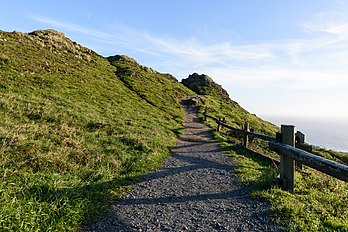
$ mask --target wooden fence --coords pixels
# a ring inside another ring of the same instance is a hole
[[[299,132],[295,133],[294,129],[295,127],[291,125],[281,125],[281,132],[277,133],[275,137],[270,136],[254,132],[249,127],[247,121],[242,129],[235,128],[227,124],[224,118],[216,118],[208,114],[206,109],[203,114],[205,122],[209,118],[217,122],[217,131],[220,131],[222,127],[229,129],[236,135],[243,138],[243,146],[247,147],[249,143],[250,138],[256,138],[268,141],[268,145],[270,149],[276,152],[280,155],[280,163],[279,168],[280,174],[280,178],[283,189],[293,193],[294,185],[295,162],[296,160],[299,164],[303,164],[341,180],[348,182],[348,166],[336,162],[313,154],[310,152],[312,151],[311,146],[305,144],[305,137],[303,133]]]

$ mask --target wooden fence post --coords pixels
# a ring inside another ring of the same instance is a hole
[[[205,108],[203,115],[203,121],[206,121],[207,119],[207,108]]]
[[[309,151],[306,149],[301,148],[304,143],[305,145],[305,134],[301,133],[303,132],[297,131],[295,135],[295,147],[297,147],[306,151]],[[295,161],[296,168],[300,169],[301,171],[303,167],[302,168],[302,163],[298,161]]]
[[[249,144],[252,144],[254,138],[253,137],[249,137],[248,140]],[[250,132],[254,133],[255,131],[255,129],[253,128],[249,128]]]
[[[244,147],[248,147],[249,142],[249,138],[248,134],[245,134],[244,137],[243,145]],[[244,127],[244,131],[248,132],[250,131],[249,127],[249,123],[247,122],[245,122]]]
[[[280,176],[282,183],[282,185],[283,189],[288,191],[292,193],[294,190],[294,180],[295,164],[294,160],[290,158],[280,154]],[[294,126],[290,125],[281,125],[281,133],[282,143],[285,144],[292,146],[295,146],[295,141]]]

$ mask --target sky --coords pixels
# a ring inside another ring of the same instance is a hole
[[[163,73],[170,73],[180,80],[195,72],[207,74],[224,87],[233,99],[250,112],[260,116],[266,115],[326,118],[348,118],[348,0],[169,0],[62,0],[58,1],[36,0],[0,0],[0,30],[30,32],[39,29],[53,29],[63,32],[66,36],[104,56],[124,54],[132,57],[145,66],[149,66]]]

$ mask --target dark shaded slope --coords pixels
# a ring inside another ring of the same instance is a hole
[[[116,74],[125,84],[128,87],[142,98],[147,100],[152,105],[166,112],[170,113],[174,118],[182,118],[182,110],[180,106],[180,102],[184,97],[195,95],[195,93],[177,81],[177,79],[171,75],[157,72],[151,68],[140,65],[132,58],[122,55],[107,57],[111,64],[116,67]]]

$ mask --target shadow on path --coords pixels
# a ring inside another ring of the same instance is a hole
[[[176,148],[159,170],[140,177],[140,181],[120,202],[115,202],[108,215],[101,218],[94,224],[88,228],[84,228],[80,231],[281,231],[276,225],[274,221],[269,218],[268,205],[252,199],[249,194],[251,189],[239,185],[235,176],[232,171],[234,167],[231,163],[230,157],[224,154],[219,144],[214,142],[208,128],[199,122],[195,109],[187,108],[184,124],[185,128],[177,143]],[[236,152],[241,152],[238,148],[234,148]]]

